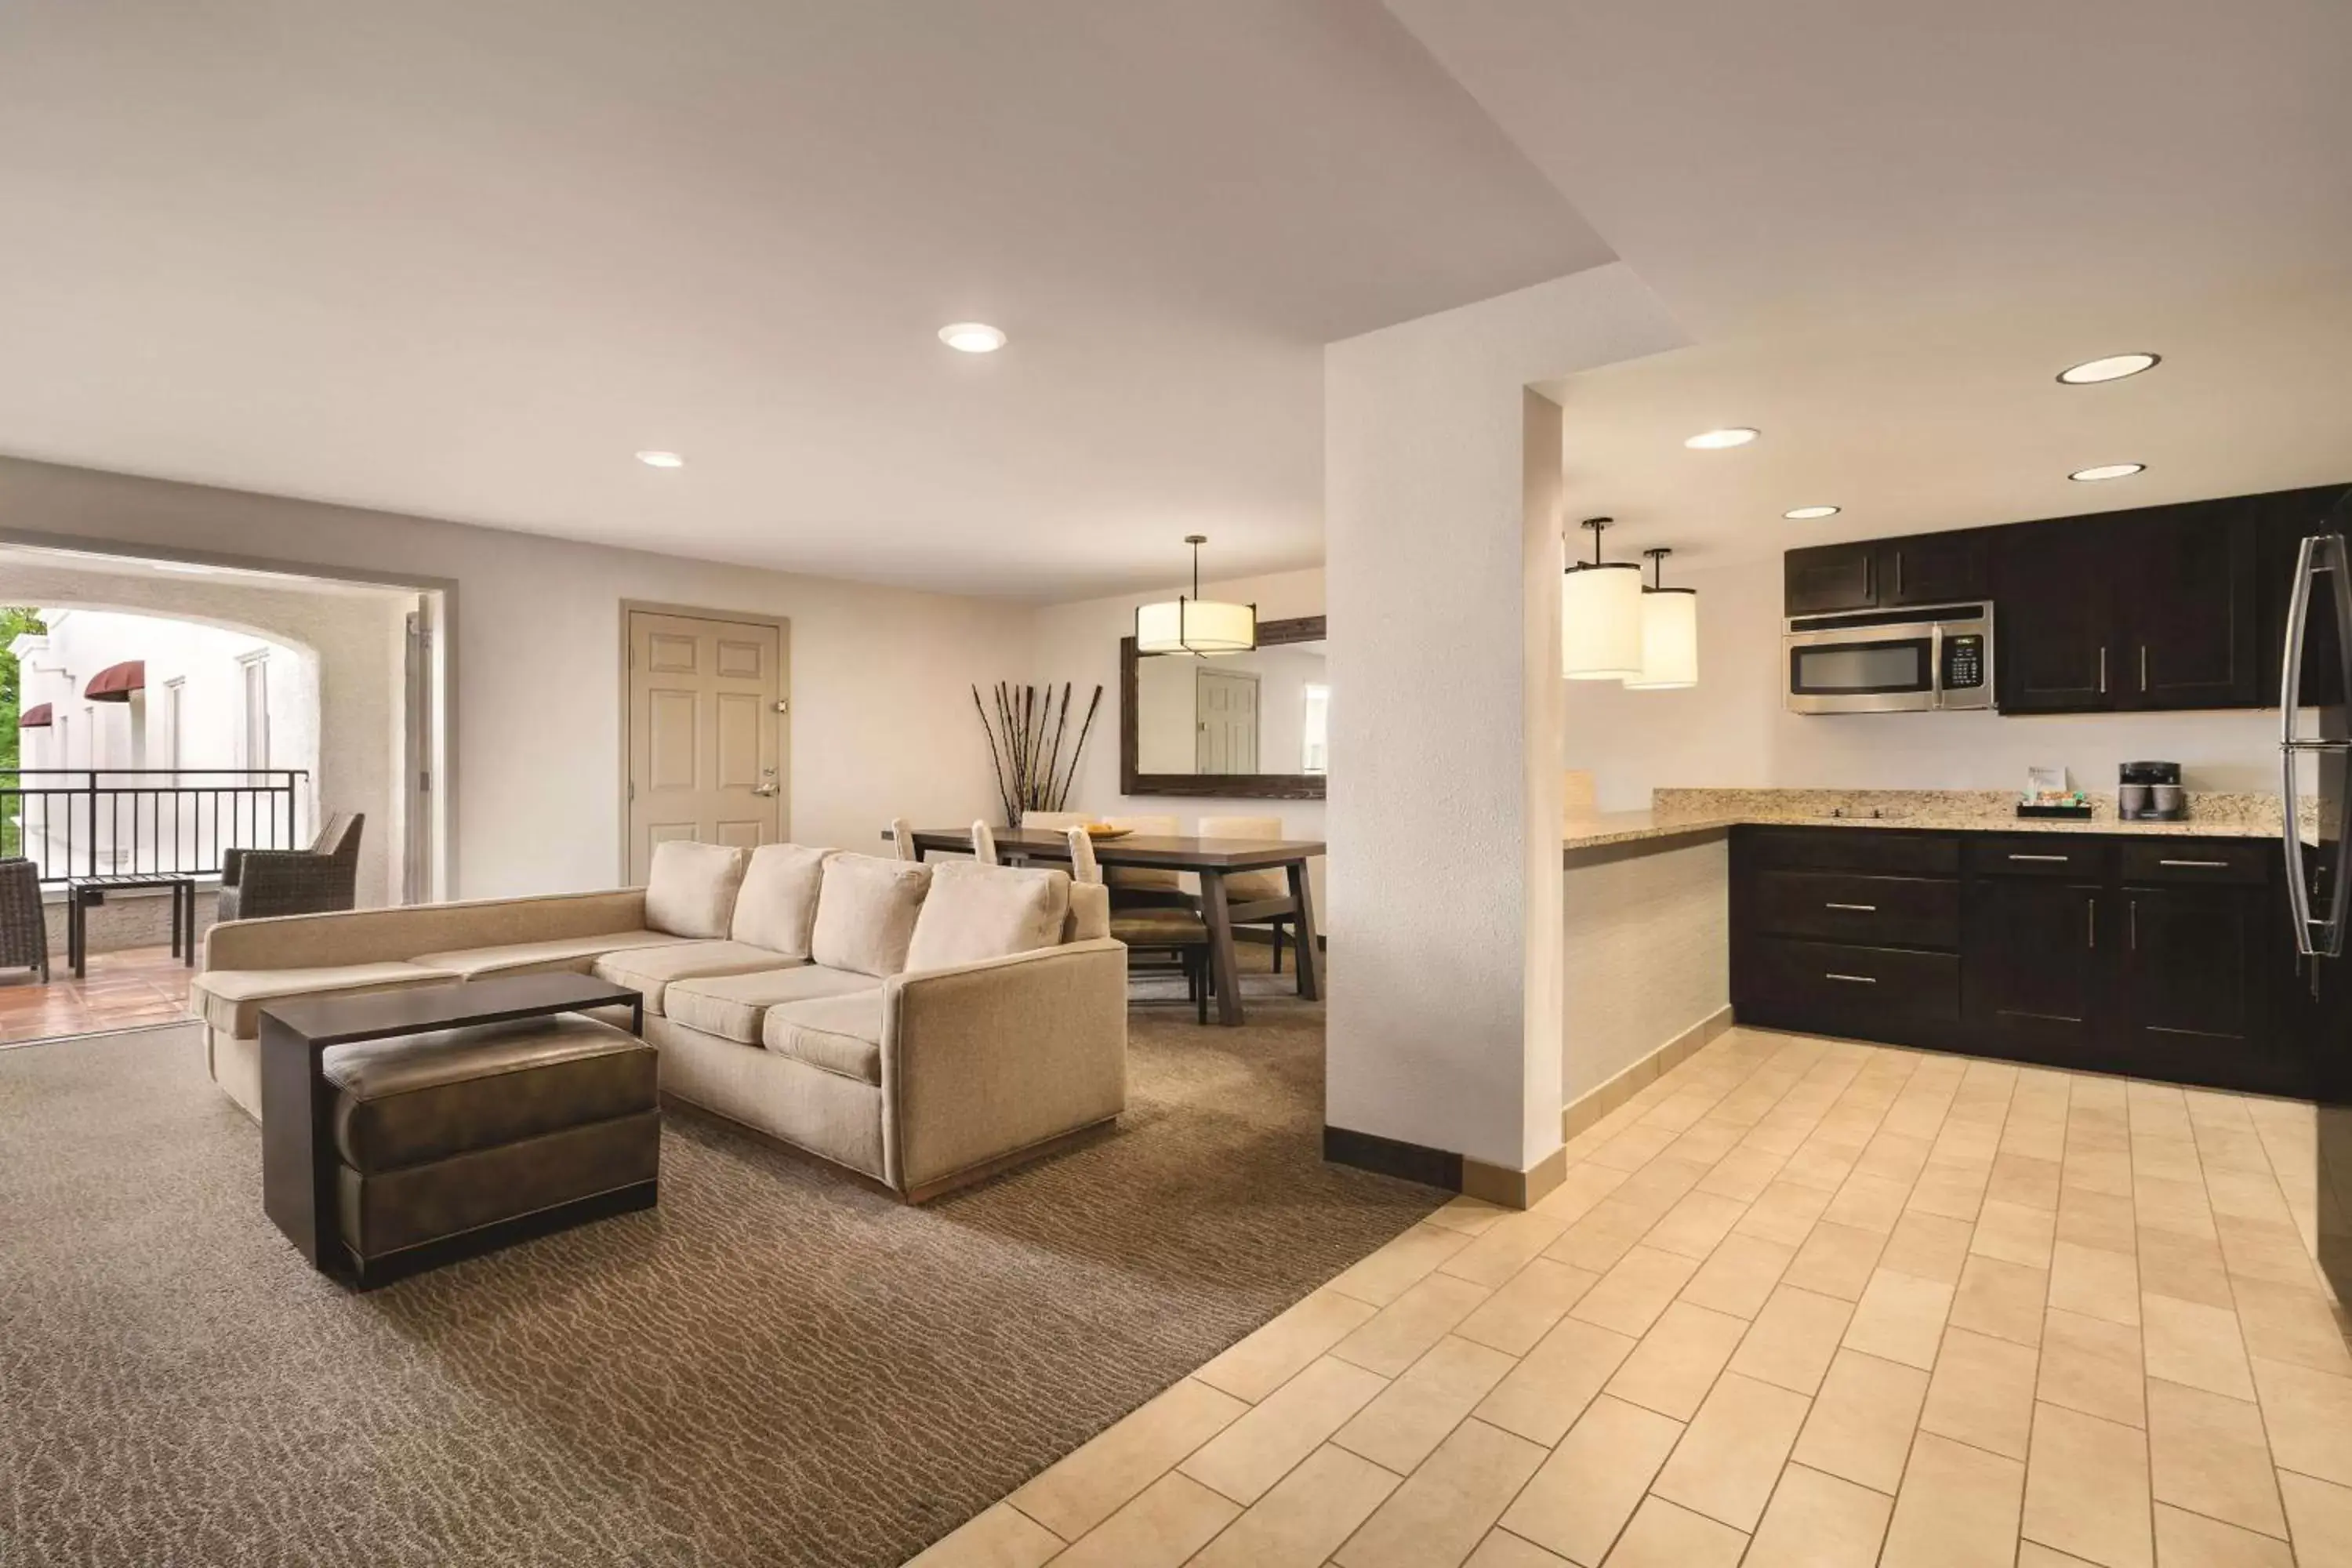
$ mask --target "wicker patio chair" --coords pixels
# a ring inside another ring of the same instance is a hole
[[[0,968],[37,968],[44,984],[49,980],[47,935],[37,867],[28,858],[0,858]]]
[[[354,904],[357,861],[364,818],[362,814],[337,814],[330,817],[309,850],[230,849],[226,852],[215,919],[216,922],[352,910]]]

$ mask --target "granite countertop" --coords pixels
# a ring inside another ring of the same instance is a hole
[[[1841,828],[2274,839],[2279,836],[2278,805],[2273,796],[2191,791],[2189,816],[2179,821],[2126,821],[2113,816],[2113,797],[2094,802],[2101,815],[2087,821],[2016,818],[2013,795],[2005,792],[1759,790],[1659,790],[1651,810],[1601,813],[1569,819],[1563,826],[1564,848],[1570,851],[1692,836],[1743,825],[1782,825]]]

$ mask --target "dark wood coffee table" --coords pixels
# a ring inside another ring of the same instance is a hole
[[[336,1094],[323,1073],[322,1054],[332,1046],[467,1026],[512,1022],[619,1005],[631,1007],[632,1033],[643,1036],[643,998],[638,992],[583,974],[562,973],[499,977],[356,995],[289,998],[263,1007],[259,1022],[265,1212],[314,1267],[338,1279],[353,1279],[356,1268],[339,1234],[333,1117]],[[522,1238],[505,1234],[485,1240],[483,1249]]]

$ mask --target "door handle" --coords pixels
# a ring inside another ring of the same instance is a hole
[[[1824,907],[1831,910],[1862,912],[1875,912],[1878,907],[1872,904],[1830,901],[1825,903]]]
[[[1823,977],[1828,980],[1843,983],[1863,984],[1876,984],[1878,980],[1874,977],[1832,972],[1826,972]]]

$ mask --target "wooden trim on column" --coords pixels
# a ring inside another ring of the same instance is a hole
[[[1344,1164],[1455,1193],[1463,1190],[1463,1158],[1458,1154],[1407,1142],[1326,1124],[1323,1134],[1323,1157],[1328,1163]]]
[[[1462,1162],[1462,1193],[1507,1208],[1525,1210],[1563,1184],[1567,1165],[1565,1147],[1561,1147],[1529,1170],[1519,1171],[1465,1157]]]

